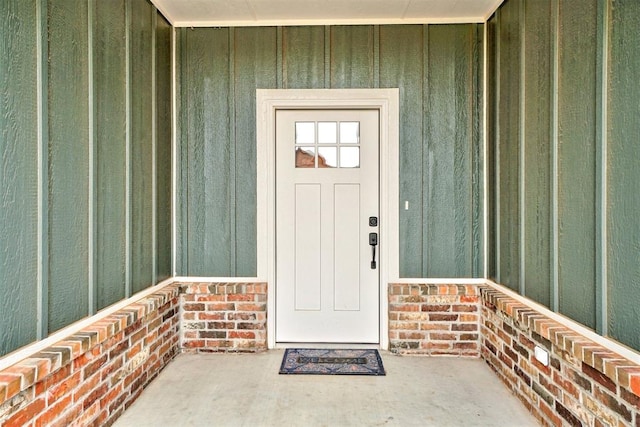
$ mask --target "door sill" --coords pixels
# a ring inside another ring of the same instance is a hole
[[[274,349],[298,348],[309,349],[342,349],[346,348],[353,349],[381,349],[380,344],[378,343],[308,343],[286,342],[276,342]]]

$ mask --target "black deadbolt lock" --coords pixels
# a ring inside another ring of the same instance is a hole
[[[378,226],[378,218],[376,217],[369,217],[369,226],[374,227]]]

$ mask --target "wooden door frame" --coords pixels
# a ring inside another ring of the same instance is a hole
[[[257,279],[268,283],[267,308],[267,343],[269,348],[275,348],[277,344],[275,338],[275,273],[276,269],[275,190],[275,123],[276,109],[377,109],[380,113],[380,219],[379,224],[380,244],[379,328],[380,334],[379,341],[381,349],[388,349],[388,304],[387,291],[388,283],[399,279],[399,89],[257,89],[256,94],[256,105],[257,143],[256,152],[257,188]]]

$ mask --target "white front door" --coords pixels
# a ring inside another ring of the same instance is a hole
[[[276,110],[276,342],[379,343],[379,290],[378,247],[370,246],[370,233],[378,233],[379,191],[379,110]]]

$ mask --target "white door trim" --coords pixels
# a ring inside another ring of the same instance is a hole
[[[256,97],[257,146],[256,148],[257,188],[257,275],[259,280],[267,282],[268,286],[267,307],[267,343],[269,348],[275,348],[275,285],[275,186],[275,112],[279,109],[331,109],[342,108],[365,109],[378,109],[380,113],[380,255],[379,259],[380,277],[380,349],[388,349],[388,308],[387,287],[388,283],[399,277],[399,103],[399,89],[257,89]]]

